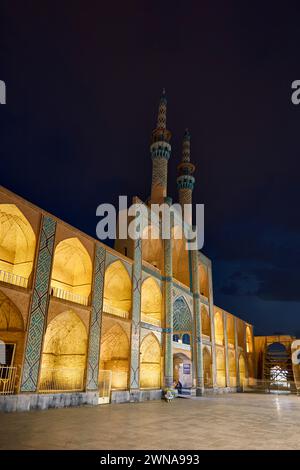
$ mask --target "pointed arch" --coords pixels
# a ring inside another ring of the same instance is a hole
[[[208,311],[204,305],[202,305],[201,308],[201,316],[202,330],[202,334],[210,338],[211,338],[211,329],[209,312]]]
[[[32,271],[35,253],[36,237],[29,221],[15,204],[0,204],[0,280],[23,287],[27,287],[29,278]]]
[[[149,225],[144,228],[142,238],[142,256],[145,261],[151,264],[158,269],[162,270],[163,266],[163,257],[164,259],[163,250],[163,243],[159,232],[159,228],[153,225]]]
[[[100,365],[99,363],[100,370],[110,370],[112,373],[112,389],[126,389],[128,385],[129,357],[129,341],[126,333],[119,323],[114,320],[109,322],[109,326],[102,336],[101,340],[100,359]]]
[[[153,333],[149,333],[142,341],[140,348],[140,388],[160,388],[161,384],[161,348],[159,343],[156,337]]]
[[[216,359],[217,379],[217,385],[220,387],[225,387],[226,385],[226,370],[225,357],[225,353],[223,349],[217,348],[216,353]]]
[[[87,331],[85,326],[79,316],[70,309],[57,315],[50,323],[47,328],[44,340],[42,358],[40,381],[40,391],[82,390],[84,385],[84,378],[86,362],[87,344]]]
[[[91,291],[92,273],[92,264],[91,259],[86,249],[77,237],[76,237],[63,240],[56,246],[54,256],[51,280],[51,284],[52,292],[54,296],[82,304],[88,305],[88,299]]]
[[[142,321],[153,324],[159,326],[161,325],[162,315],[162,295],[161,290],[158,284],[152,277],[148,277],[142,284],[141,295],[141,317]]]
[[[183,296],[178,297],[173,304],[173,332],[192,332],[192,315],[189,307],[186,301]]]
[[[228,354],[229,364],[230,387],[235,387],[236,385],[236,368],[235,351],[233,350],[229,350]]]
[[[214,316],[215,336],[215,340],[217,344],[223,345],[224,343],[224,330],[223,317],[222,312],[218,311],[216,311]]]
[[[103,310],[108,313],[116,315],[125,318],[129,318],[131,309],[132,299],[132,283],[129,275],[123,263],[119,259],[108,266],[105,273],[104,284],[104,301]]]

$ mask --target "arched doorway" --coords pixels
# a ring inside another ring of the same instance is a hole
[[[161,349],[158,341],[154,334],[151,333],[143,338],[140,348],[140,387],[143,388],[159,389],[161,385]]]
[[[180,382],[183,388],[192,388],[192,371],[191,350],[192,326],[192,315],[188,305],[184,297],[181,296],[174,301],[173,308],[173,330],[174,334],[173,339],[173,375],[174,383]]]
[[[51,281],[52,294],[56,297],[65,299],[79,304],[88,305],[89,301],[89,296],[91,291],[92,273],[92,264],[90,256],[85,248],[77,237],[65,239],[58,244],[55,249]]]
[[[286,348],[282,343],[278,342],[273,342],[267,346],[265,353],[264,362],[264,377],[269,383],[270,389],[277,389],[288,390],[293,379],[291,356],[290,352]]]
[[[181,383],[183,389],[190,389],[192,386],[192,363],[190,358],[187,354],[181,353],[175,353],[173,357],[173,373],[174,383]]]
[[[141,296],[141,320],[148,323],[153,324],[157,326],[161,326],[162,306],[162,295],[161,290],[157,282],[153,278],[149,277],[144,281],[142,285]]]
[[[44,340],[39,389],[44,392],[51,391],[72,391],[76,390],[81,391],[84,387],[84,379],[86,363],[87,345],[87,333],[86,328],[79,316],[70,310],[57,315],[50,323],[47,328]]]
[[[204,387],[207,388],[211,388],[213,384],[212,379],[212,363],[211,354],[208,348],[204,346],[203,351],[203,367]]]
[[[111,385],[112,389],[127,389],[128,385],[129,361],[129,340],[127,335],[123,328],[116,321],[109,319],[104,319],[102,331],[100,355],[100,370],[107,370],[112,372],[112,381]]]
[[[27,287],[29,278],[32,271],[35,252],[36,238],[32,228],[30,224],[26,218],[16,205],[12,204],[0,204],[0,281],[9,283],[23,287]]]
[[[203,335],[210,339],[211,337],[211,331],[210,318],[209,313],[207,309],[204,305],[202,305],[201,309],[201,313],[202,331],[202,335]]]
[[[132,285],[130,277],[124,265],[121,261],[117,260],[108,266],[105,273],[104,284],[104,295],[103,308],[104,312],[125,318],[129,318],[131,309],[132,295]]]

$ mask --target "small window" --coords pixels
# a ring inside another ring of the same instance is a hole
[[[124,247],[124,255],[127,256],[127,247]]]

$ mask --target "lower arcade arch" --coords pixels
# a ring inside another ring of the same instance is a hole
[[[245,384],[246,386],[245,382],[247,377],[246,370],[246,363],[243,354],[240,354],[239,361],[239,384],[242,388]]]
[[[142,340],[140,348],[140,388],[147,388],[156,389],[161,387],[161,350],[159,342],[154,334],[150,333]]]
[[[71,310],[59,314],[51,321],[47,328],[44,340],[39,389],[42,391],[53,391],[82,390],[84,386],[84,379],[86,362],[87,346],[87,333],[86,328],[79,316]]]
[[[220,387],[225,387],[226,385],[226,369],[225,354],[223,349],[217,349],[216,352],[216,359],[217,379],[217,385]]]
[[[180,384],[184,388],[192,388],[192,362],[188,354],[180,353],[175,353],[173,356],[173,376],[174,384]]]
[[[125,331],[118,323],[111,321],[105,327],[102,336],[100,354],[100,370],[106,370],[111,371],[112,375],[111,384],[112,389],[127,389],[128,385],[129,365],[129,342],[128,337]]]
[[[212,379],[212,359],[211,354],[208,348],[204,346],[203,351],[203,373],[204,383],[204,387],[208,388],[212,387],[213,384]]]

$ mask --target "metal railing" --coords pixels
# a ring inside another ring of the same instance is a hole
[[[119,308],[110,306],[107,302],[104,301],[103,304],[103,310],[104,312],[118,316],[122,318],[129,318],[129,314],[127,311],[120,309]]]
[[[14,393],[15,385],[16,381],[17,367],[5,366],[0,365],[0,395],[7,395],[12,394]]]
[[[86,306],[88,305],[88,297],[73,293],[57,287],[51,286],[51,294],[55,297],[69,301],[80,304]]]
[[[42,368],[41,373],[41,378],[39,388],[39,393],[53,393],[77,391],[83,391],[84,387],[84,367],[78,367],[68,368],[62,367],[60,368]]]
[[[27,288],[28,283],[28,279],[19,275],[14,274],[6,271],[0,270],[0,281],[7,283],[8,283],[22,287]]]

